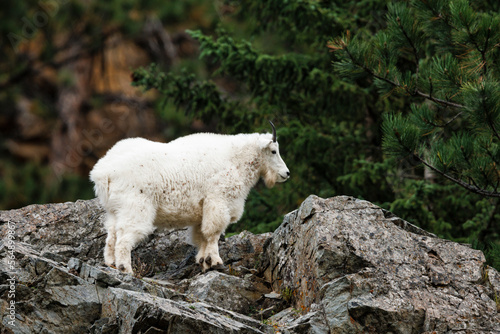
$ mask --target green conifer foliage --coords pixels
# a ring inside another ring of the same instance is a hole
[[[388,5],[387,27],[370,38],[358,38],[347,33],[328,44],[336,56],[335,67],[342,76],[351,76],[369,73],[374,79],[374,83],[383,94],[399,94],[413,98],[414,103],[409,110],[394,110],[392,114],[385,115],[383,123],[383,146],[386,152],[399,158],[410,158],[421,163],[434,172],[472,192],[485,196],[500,197],[500,175],[497,165],[500,158],[498,146],[500,142],[500,14],[486,8],[475,8],[466,0],[450,1],[425,1],[397,2]]]

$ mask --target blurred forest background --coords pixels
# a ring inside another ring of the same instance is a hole
[[[0,209],[16,208],[33,203],[63,202],[95,197],[87,174],[98,159],[119,139],[138,136],[165,142],[186,134],[202,131],[229,133],[270,131],[268,119],[276,123],[282,156],[291,171],[291,180],[270,190],[259,184],[250,194],[243,219],[228,230],[232,233],[246,229],[258,233],[272,231],[281,223],[283,215],[297,207],[310,193],[323,197],[350,195],[370,201],[441,237],[483,248],[490,264],[500,268],[500,218],[498,185],[500,181],[496,160],[500,160],[500,138],[495,127],[500,125],[499,4],[495,1],[428,1],[342,0],[330,1],[244,0],[240,1],[76,0],[3,1],[0,13],[0,176]]]

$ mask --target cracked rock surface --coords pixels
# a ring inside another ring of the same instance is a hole
[[[220,255],[228,267],[224,272],[212,271],[203,274],[194,260],[196,249],[189,244],[186,230],[157,231],[132,252],[135,275],[128,275],[102,265],[102,252],[106,235],[102,225],[104,212],[96,200],[30,206],[20,209],[0,212],[0,306],[3,333],[304,333],[500,333],[500,274],[485,264],[484,254],[467,246],[441,239],[368,202],[345,196],[324,199],[310,195],[298,209],[286,215],[282,224],[275,232],[258,235],[245,232],[219,241]],[[14,300],[15,312],[8,308]]]

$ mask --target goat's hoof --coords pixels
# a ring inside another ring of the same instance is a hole
[[[122,264],[121,263],[118,267],[118,268],[121,272],[125,272],[126,270],[124,265]]]
[[[205,258],[205,263],[209,266],[207,267],[211,267],[212,259],[211,261],[211,257],[210,255]]]
[[[200,257],[199,264],[202,265],[203,265],[204,261],[204,260],[203,256],[201,259]]]

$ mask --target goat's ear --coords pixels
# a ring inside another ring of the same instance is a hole
[[[273,142],[272,140],[268,140],[268,139],[261,138],[259,141],[260,148],[263,149],[264,149],[270,146]]]

